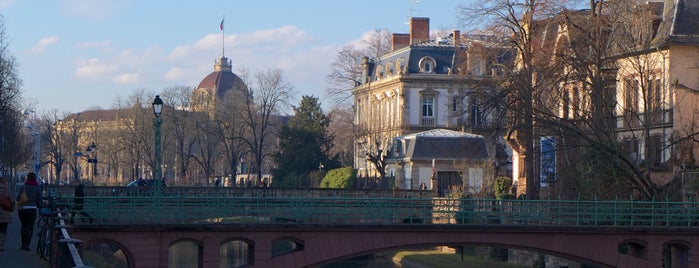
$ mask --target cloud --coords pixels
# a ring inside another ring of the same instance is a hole
[[[99,0],[64,0],[59,2],[61,5],[62,11],[67,15],[89,20],[94,21],[102,21],[110,19],[118,13],[122,9],[123,1]]]
[[[78,49],[95,49],[103,53],[108,53],[112,51],[113,51],[112,45],[111,41],[107,40],[102,40],[104,41],[89,41],[77,43],[75,46]]]
[[[79,78],[87,79],[92,80],[97,80],[109,77],[118,72],[119,68],[116,64],[107,63],[103,62],[99,59],[95,58],[89,59],[76,62],[78,66],[74,74]]]
[[[140,74],[138,73],[125,73],[115,76],[112,80],[113,82],[119,84],[134,84],[139,82]]]
[[[14,0],[0,0],[0,9],[4,9],[14,5],[17,2]]]
[[[166,72],[164,76],[165,80],[170,81],[179,82],[183,80],[186,76],[188,72],[184,69],[175,67],[176,68],[171,68]]]
[[[58,43],[59,39],[59,38],[55,36],[51,36],[49,37],[45,37],[39,40],[34,47],[31,48],[30,51],[35,54],[39,54],[45,51],[46,48],[53,45]]]

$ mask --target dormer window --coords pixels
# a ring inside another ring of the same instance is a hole
[[[428,57],[423,57],[419,62],[420,72],[423,73],[434,73],[434,71],[436,67],[436,62],[433,57],[426,56]]]

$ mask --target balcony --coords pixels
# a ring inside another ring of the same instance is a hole
[[[435,118],[433,117],[422,117],[420,120],[420,126],[423,127],[435,127]]]

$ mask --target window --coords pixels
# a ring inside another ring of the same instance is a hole
[[[420,72],[425,73],[433,73],[436,67],[436,61],[431,57],[422,57],[419,62]]]
[[[437,103],[437,96],[439,93],[438,91],[431,89],[426,89],[419,92],[420,102],[420,125],[427,127],[434,127],[436,124],[436,116],[437,110],[435,110]]]
[[[639,142],[637,138],[626,138],[625,137],[623,146],[627,156],[633,161],[635,162],[639,162],[639,154],[638,156],[639,150]]]
[[[638,113],[638,96],[637,87],[638,89],[637,82],[633,79],[629,78],[625,80],[625,113],[629,114],[634,113]]]
[[[433,117],[434,115],[434,110],[433,112],[434,106],[434,96],[426,96],[422,98],[422,117]]]
[[[660,79],[650,79],[647,86],[648,88],[647,97],[648,107],[649,111],[656,111],[661,108],[662,92],[662,85]]]
[[[483,126],[483,112],[480,104],[478,104],[477,100],[474,96],[471,101],[470,114],[470,122],[471,126],[475,128],[479,128]]]
[[[451,109],[452,113],[456,114],[458,111],[458,107],[459,99],[458,97],[454,97],[452,98],[452,102]]]
[[[648,154],[648,163],[649,163],[651,167],[656,167],[663,162],[662,159],[663,145],[661,136],[657,135],[654,135],[650,137],[650,141],[649,148],[650,150]]]

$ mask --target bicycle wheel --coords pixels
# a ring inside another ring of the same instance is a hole
[[[41,259],[48,260],[50,251],[51,235],[51,228],[47,226],[46,226],[42,228],[38,234],[37,246],[36,251],[37,249],[37,253]]]

